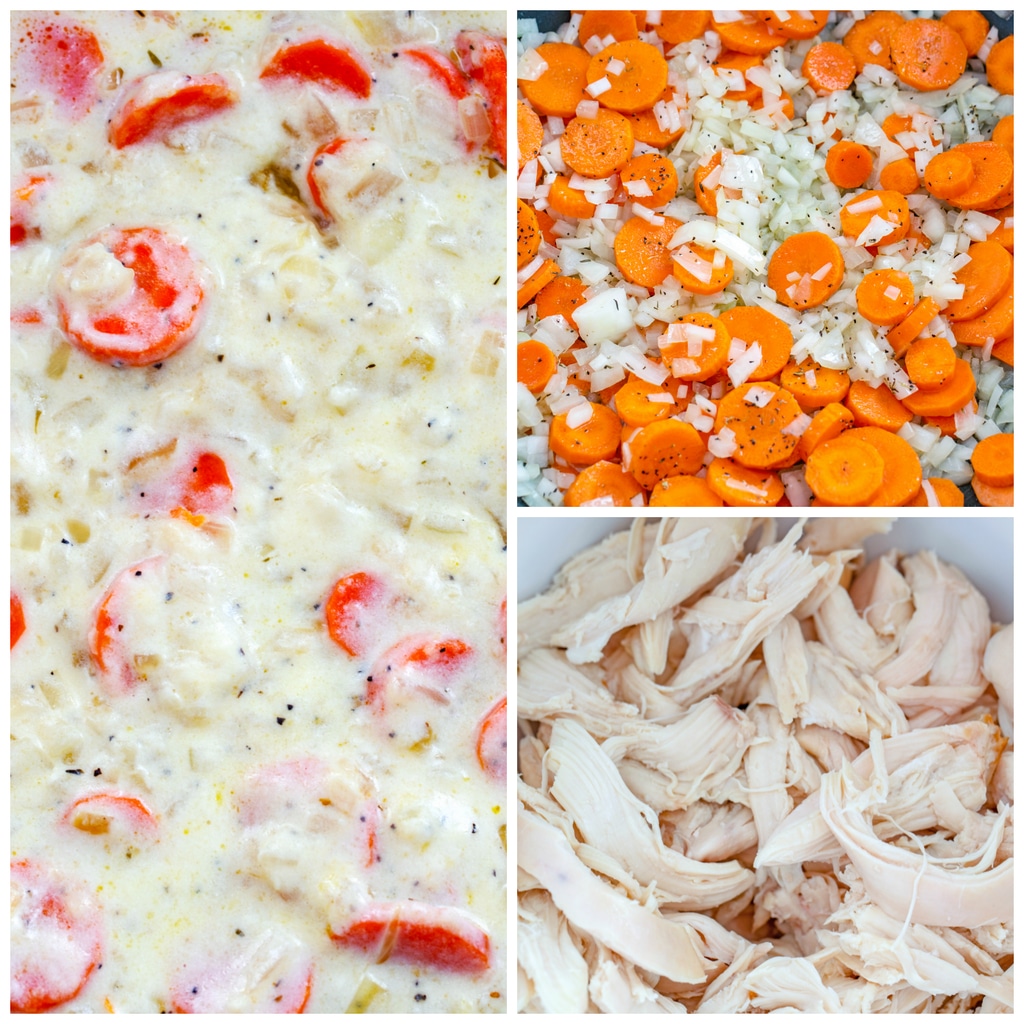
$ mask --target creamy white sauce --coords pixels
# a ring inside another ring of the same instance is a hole
[[[34,173],[48,179],[29,203],[30,238],[12,250],[12,311],[12,331],[12,590],[23,602],[27,630],[12,651],[12,859],[45,874],[16,884],[12,917],[14,960],[35,960],[51,989],[90,958],[88,941],[26,923],[24,908],[43,891],[58,891],[84,934],[95,914],[102,952],[76,997],[60,1001],[58,1012],[153,1012],[170,1009],[195,980],[194,1009],[246,1011],[304,1003],[305,1012],[505,1010],[505,781],[488,776],[476,753],[481,719],[504,693],[504,420],[505,175],[463,140],[456,104],[422,68],[393,55],[414,44],[448,53],[460,28],[479,28],[504,37],[504,15],[190,13],[146,18],[130,12],[74,16],[95,33],[105,57],[95,105],[76,121],[25,74],[13,89],[12,182]],[[107,227],[160,229],[195,257],[203,296],[193,340],[155,366],[108,366],[70,344],[58,318],[57,295],[92,314],[131,293],[135,276],[92,239]],[[331,940],[368,908],[414,900],[489,938],[488,966],[470,973],[375,957]],[[168,70],[225,76],[238,104],[152,140],[115,150],[106,133],[122,84],[157,70],[151,54]],[[349,44],[375,76],[370,98],[259,80],[259,72],[283,41],[313,30]],[[379,705],[367,704],[368,678],[389,646],[418,635],[462,640],[470,653],[432,692],[395,672]],[[328,636],[323,605],[336,579],[358,571],[376,575],[387,587],[362,656],[351,656]],[[205,513],[179,514],[190,468],[204,451],[219,455],[232,482],[229,498]],[[311,206],[304,176],[312,153],[335,135],[364,139],[359,160],[323,175],[328,218]],[[97,614],[110,593],[117,634],[97,664]]]

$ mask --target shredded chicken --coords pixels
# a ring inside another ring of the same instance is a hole
[[[928,551],[864,559],[863,541],[890,528],[892,520],[816,520],[776,537],[774,522],[732,518],[642,520],[567,563],[549,591],[519,606],[519,1010],[548,1013],[850,1013],[1013,1012],[1013,704],[1012,625],[993,624],[986,599],[961,572]]]

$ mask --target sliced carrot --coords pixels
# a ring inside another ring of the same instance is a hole
[[[810,359],[798,364],[791,360],[780,374],[780,384],[792,394],[803,409],[812,409],[821,408],[829,404],[842,402],[848,393],[850,382],[848,374],[844,371],[819,366]]]
[[[923,181],[926,190],[936,198],[945,199],[952,198],[962,193],[974,182],[974,166],[968,155],[958,148],[954,147],[933,157],[926,166]]]
[[[839,436],[846,430],[854,426],[853,412],[840,403],[832,402],[824,406],[813,415],[811,422],[800,436],[796,450],[799,458],[805,460],[818,445]]]
[[[676,410],[675,401],[652,401],[651,396],[662,398],[667,394],[664,387],[641,380],[624,383],[617,392],[615,398],[615,408],[622,421],[629,427],[642,427],[658,420],[668,419]]]
[[[686,314],[674,324],[669,326],[659,342],[662,359],[676,379],[689,381],[706,381],[725,367],[728,361],[731,339],[728,331],[722,321],[708,313]]]
[[[600,461],[584,468],[565,492],[563,498],[563,504],[567,507],[581,507],[589,505],[609,505],[613,507],[633,507],[635,499],[644,495],[644,490],[632,475],[626,472],[619,463]]]
[[[728,392],[719,400],[715,420],[716,434],[728,429],[734,435],[736,447],[731,457],[735,462],[748,468],[761,469],[775,467],[793,453],[798,443],[798,436],[787,429],[801,416],[801,408],[790,392],[770,382],[756,382],[742,385]]]
[[[674,262],[668,245],[682,223],[670,217],[664,217],[664,224],[656,226],[639,217],[633,217],[621,227],[614,241],[616,264],[627,281],[652,289],[662,283],[673,271]]]
[[[1012,367],[1014,364],[1014,356],[1013,352],[1014,344],[1014,340],[1011,334],[1011,336],[996,342],[992,349],[992,356]]]
[[[520,198],[517,202],[517,267],[521,269],[532,261],[539,251],[541,239],[540,227],[532,207]]]
[[[863,277],[856,290],[856,300],[858,311],[863,317],[872,323],[880,326],[892,326],[904,319],[913,307],[914,295],[913,284],[908,274],[902,271],[888,269],[872,270]]]
[[[776,47],[784,44],[786,39],[774,32],[767,23],[759,19],[750,12],[745,12],[742,17],[736,20],[717,20],[716,14],[712,11],[712,28],[718,33],[724,48],[747,54],[765,55]]]
[[[908,158],[904,158],[889,163],[879,172],[879,182],[883,190],[893,191],[905,195],[909,195],[915,192],[919,185],[918,175],[914,161]]]
[[[783,93],[780,98],[781,104],[781,111],[785,117],[791,120],[795,117],[795,109],[792,98],[788,93]],[[752,109],[757,110],[762,109],[765,105],[763,94],[752,102]]]
[[[850,189],[862,187],[871,174],[873,167],[873,157],[871,151],[862,144],[847,140],[841,140],[831,147],[826,155],[825,168],[829,179],[839,188]]]
[[[377,633],[376,621],[382,616],[388,600],[388,585],[378,576],[365,572],[355,572],[338,579],[333,586],[324,604],[325,621],[330,638],[352,658],[361,657],[368,652]]]
[[[829,11],[810,12],[778,11],[766,11],[761,13],[766,23],[777,33],[787,39],[804,40],[811,39],[822,31],[827,23]]]
[[[986,507],[1014,507],[1014,489],[1013,485],[1002,487],[993,486],[975,478],[972,482],[972,489],[980,505]]]
[[[891,33],[904,22],[903,16],[893,11],[871,12],[864,18],[855,22],[843,39],[843,43],[853,56],[858,74],[866,64],[873,64],[892,70],[891,49]]]
[[[810,231],[792,235],[784,240],[771,256],[767,271],[768,286],[774,291],[778,302],[796,309],[807,309],[824,303],[842,284],[845,268],[842,253],[834,241],[822,232]]]
[[[657,209],[664,206],[674,198],[678,187],[678,176],[674,165],[668,157],[654,153],[644,153],[629,160],[620,172],[620,179],[625,190],[634,204],[639,204],[650,209]],[[650,191],[651,195],[642,195],[630,190],[627,182],[644,182]]]
[[[543,141],[543,129],[540,119],[534,110],[520,99],[517,104],[517,128],[518,164],[520,172],[530,160],[536,159],[539,155]]]
[[[851,52],[839,42],[824,42],[813,45],[807,52],[802,67],[802,73],[813,90],[821,95],[849,89],[857,73],[856,62]]]
[[[503,696],[486,712],[477,728],[475,748],[477,761],[484,774],[494,782],[504,783],[507,776],[507,696]]]
[[[602,41],[611,35],[617,41],[638,39],[637,23],[631,11],[611,10],[588,10],[583,13],[578,29],[580,45],[585,46],[589,39],[595,36]]]
[[[939,306],[936,300],[929,296],[925,296],[917,305],[903,320],[889,329],[886,339],[892,347],[897,358],[902,358],[911,344],[938,314]]]
[[[660,39],[674,47],[680,43],[694,40],[702,36],[709,26],[711,19],[711,11],[688,11],[662,11],[659,24],[653,27]]]
[[[639,429],[628,442],[628,460],[624,460],[624,467],[647,490],[652,489],[659,480],[667,476],[696,473],[702,466],[707,449],[697,430],[691,424],[675,419],[668,419],[655,422]]]
[[[585,219],[593,217],[596,211],[596,206],[587,199],[583,191],[571,187],[567,176],[558,174],[550,187],[548,199],[549,207],[562,217],[570,217],[578,219]]]
[[[600,108],[595,118],[574,117],[567,125],[560,141],[561,156],[567,166],[581,175],[594,178],[604,178],[621,169],[632,155],[634,146],[632,127],[627,119],[613,110]]]
[[[1004,295],[982,315],[974,318],[952,323],[951,327],[957,343],[973,347],[983,347],[990,339],[999,342],[1012,336],[1014,323],[1014,289],[1012,283]]]
[[[1011,486],[1014,482],[1014,433],[1000,433],[986,437],[978,442],[971,455],[971,461],[976,480],[994,487],[1002,487]]]
[[[1003,146],[1013,158],[1014,115],[1010,114],[1001,118],[994,128],[991,137],[991,141]]]
[[[556,278],[559,274],[559,265],[552,260],[545,260],[542,266],[525,282],[519,286],[517,293],[518,308],[522,308],[532,300],[542,288]]]
[[[905,367],[912,382],[922,390],[934,390],[946,382],[952,375],[955,369],[956,361],[955,350],[944,337],[920,337],[911,344],[905,356]]]
[[[997,209],[1007,204],[1012,198],[1013,174],[1013,159],[1000,143],[989,141],[962,143],[952,148],[969,157],[972,163],[974,174],[973,182],[962,192],[947,200],[950,205],[963,209],[978,209],[982,210]]]
[[[531,339],[517,344],[517,381],[523,384],[534,394],[541,393],[556,370],[557,361],[551,349],[541,341]]]
[[[683,134],[685,129],[682,125],[677,129],[673,130],[660,127],[656,116],[651,108],[637,112],[624,114],[633,127],[635,140],[660,149],[664,149],[674,144]],[[671,102],[675,91],[668,85],[659,98],[659,101]]]
[[[883,131],[889,140],[898,145],[902,145],[897,139],[897,135],[908,133],[913,130],[913,117],[908,114],[894,114],[887,115],[881,125]],[[917,151],[915,146],[902,147],[909,156],[913,156]]]
[[[845,405],[853,415],[855,427],[874,426],[895,432],[912,419],[912,415],[895,396],[884,382],[875,388],[865,381],[860,380],[852,382],[845,400]]]
[[[606,80],[609,86],[596,97],[602,106],[616,111],[633,113],[653,107],[668,84],[668,64],[660,49],[652,44],[634,39],[613,43],[591,58],[586,74],[588,84]],[[622,66],[617,73],[609,69],[609,64],[614,61],[612,68]]]
[[[884,462],[877,449],[865,441],[847,432],[836,438],[819,444],[809,456],[806,463],[805,478],[814,496],[832,505],[862,505],[872,500],[882,487],[884,475]]]
[[[976,382],[970,366],[965,360],[957,359],[953,372],[943,385],[930,390],[919,390],[902,399],[906,408],[916,415],[925,416],[941,416],[952,415],[962,408],[976,395]]]
[[[903,505],[914,497],[920,488],[922,476],[920,460],[911,445],[897,434],[875,427],[855,427],[845,433],[844,437],[855,437],[865,441],[874,447],[882,457],[885,469],[881,488],[868,503],[872,506],[894,507]]]
[[[26,628],[26,623],[22,603],[18,595],[12,591],[10,598],[11,650],[16,645],[18,641],[24,633]]]
[[[945,22],[916,17],[895,28],[890,37],[891,54],[894,70],[902,83],[920,91],[934,91],[948,88],[963,75],[968,57],[967,48],[959,34]]]
[[[585,302],[586,285],[577,277],[559,276],[543,288],[536,296],[537,316],[538,320],[555,315],[563,315],[573,329],[577,329],[572,315],[576,307]]]
[[[697,164],[694,170],[694,198],[703,211],[711,216],[717,216],[717,187],[707,187],[704,183],[714,170],[722,164],[722,151],[715,151],[707,161]]]
[[[782,369],[789,359],[794,340],[792,331],[788,324],[770,312],[758,306],[737,306],[722,313],[719,318],[733,339],[740,341],[748,347],[756,342],[761,348],[761,362],[748,376],[748,381],[761,381],[773,379]]]
[[[545,210],[534,210],[537,217],[542,236],[549,244],[555,245],[558,239],[552,231],[556,220]]]
[[[1013,74],[1013,35],[1011,34],[996,42],[989,52],[986,62],[986,71],[990,85],[998,92],[1005,95],[1012,95],[1014,91]]]
[[[1013,259],[1005,248],[994,241],[987,240],[973,243],[966,252],[971,261],[955,273],[955,280],[964,286],[963,296],[950,302],[944,310],[945,318],[954,322],[971,319],[981,315],[990,308],[1004,295],[1011,285],[1013,273]]]
[[[572,465],[585,466],[611,459],[618,449],[620,438],[620,420],[613,410],[606,406],[590,403],[591,414],[589,419],[578,426],[569,427],[566,413],[554,417],[550,425],[549,443],[551,450]]]
[[[260,80],[278,81],[309,82],[332,91],[344,91],[363,99],[370,96],[373,79],[360,58],[345,46],[322,39],[310,39],[300,42],[286,44],[279,49],[260,73]]]
[[[940,20],[951,27],[963,40],[969,58],[977,55],[989,32],[989,22],[980,11],[949,11],[941,16]]]
[[[688,242],[674,255],[672,271],[675,277],[688,292],[698,295],[714,295],[722,291],[733,279],[734,269],[731,259],[723,253],[718,254],[714,249]]]
[[[778,474],[770,470],[762,471],[745,467],[730,459],[716,458],[707,467],[706,479],[709,487],[726,505],[737,507],[770,507],[778,505],[786,492]]]
[[[906,197],[899,192],[888,190],[867,190],[847,200],[840,210],[840,220],[843,233],[855,243],[876,218],[892,225],[891,230],[880,238],[867,244],[887,245],[900,241],[906,237],[911,225],[909,206]]]
[[[1000,221],[999,225],[989,233],[988,240],[996,241],[1013,254],[1014,249],[1013,226],[1014,210],[1012,203],[1002,209],[987,211],[988,215]]]
[[[907,502],[906,506],[921,507],[927,507],[934,503],[929,500],[928,490],[929,488],[935,505],[943,507],[963,507],[965,503],[964,494],[957,485],[947,478],[933,477],[922,480],[921,488],[915,498]]]
[[[726,93],[724,98],[735,102],[744,101],[751,103],[762,95],[762,91],[760,87],[750,82],[746,77],[746,72],[752,68],[764,65],[762,58],[756,55],[728,52],[724,51],[714,63],[714,69],[719,69],[739,71],[744,75],[744,84],[742,88],[732,88]]]
[[[534,80],[518,79],[518,85],[525,98],[538,114],[564,118],[573,117],[580,102],[584,98],[587,81],[586,74],[591,57],[582,47],[560,42],[547,42],[537,47],[536,52],[548,67]]]
[[[652,507],[720,507],[724,504],[722,500],[711,488],[704,478],[693,475],[683,474],[660,479],[651,491],[648,503]]]
[[[922,418],[927,425],[938,428],[942,436],[953,436],[958,428],[956,421],[958,413],[963,412],[972,416],[976,415],[978,411],[978,403],[973,397],[962,409],[951,415],[935,416],[927,415]]]

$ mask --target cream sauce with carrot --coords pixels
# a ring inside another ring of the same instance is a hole
[[[121,14],[16,15],[12,23],[12,1010],[74,1012],[478,1012],[505,1010],[504,263],[504,122],[493,132],[504,18],[494,14]]]

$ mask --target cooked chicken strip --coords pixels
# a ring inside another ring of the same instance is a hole
[[[704,861],[719,861],[728,859],[757,844],[757,832],[751,811],[748,807],[734,803],[711,803],[700,799],[683,810],[668,811],[661,815],[662,832],[670,836],[669,845],[690,857]]]
[[[654,549],[644,564],[643,578],[625,593],[590,602],[590,609],[576,621],[563,626],[551,633],[551,644],[567,648],[568,659],[576,664],[599,660],[611,635],[624,628],[655,619],[664,612],[679,605],[721,574],[740,554],[750,526],[750,519],[744,518],[706,520],[686,518],[662,520],[658,526]]]
[[[517,932],[517,953],[520,966],[532,984],[536,1011],[548,1013],[584,1013],[588,1007],[588,968],[583,956],[574,943],[565,920],[547,895],[539,890],[523,894],[519,901]]]
[[[662,995],[641,979],[633,967],[599,945],[592,959],[589,990],[591,999],[601,1013],[687,1013],[685,1005]]]
[[[792,723],[796,716],[798,708],[809,699],[808,670],[806,650],[799,623],[795,617],[787,615],[765,637],[762,644],[764,662],[781,719],[784,724]]]
[[[883,641],[868,622],[859,615],[848,592],[843,587],[836,587],[820,604],[813,617],[819,639],[861,672],[872,673],[895,654],[899,643],[895,640]]]
[[[843,549],[863,546],[863,542],[870,536],[890,532],[894,518],[844,517],[842,518],[824,518],[812,520],[805,527],[800,547],[814,554],[825,554]]]
[[[1011,718],[1013,714],[1013,624],[999,628],[989,639],[984,652],[982,671],[985,678],[994,686],[1001,705],[1005,706]]]
[[[549,892],[553,901],[576,930],[591,936],[640,968],[679,982],[704,983],[705,965],[689,927],[665,919],[652,906],[645,906],[622,895],[591,872],[579,859],[563,833],[520,806],[518,821],[518,854],[520,865]]]
[[[872,560],[855,578],[850,587],[850,596],[858,612],[872,627],[879,636],[899,640],[914,611],[910,585],[896,567],[897,553],[890,551]]]

